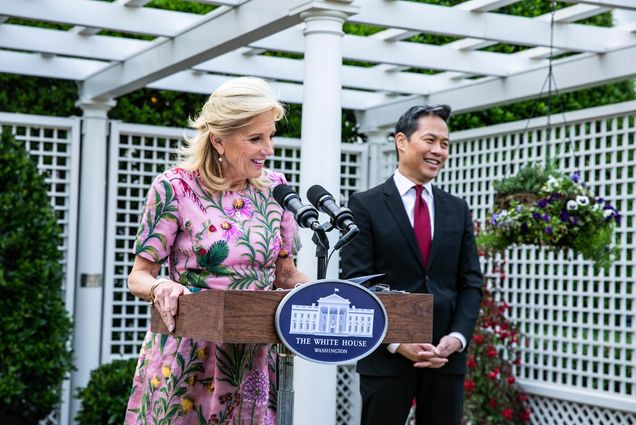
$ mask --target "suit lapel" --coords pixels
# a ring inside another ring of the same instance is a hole
[[[446,215],[444,193],[433,185],[434,211],[434,234],[427,264],[427,270],[429,270],[434,261],[435,254],[443,238],[443,233],[445,229],[445,225]]]
[[[414,231],[404,207],[403,202],[392,177],[384,183],[384,201],[396,222],[408,244],[413,254],[422,268],[423,270],[424,267],[419,248],[415,236]]]

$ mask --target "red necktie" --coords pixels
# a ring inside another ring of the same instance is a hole
[[[423,186],[421,185],[415,185],[416,194],[416,198],[414,214],[414,231],[421,253],[424,266],[426,267],[431,245],[431,225],[429,211],[426,203],[422,196]]]

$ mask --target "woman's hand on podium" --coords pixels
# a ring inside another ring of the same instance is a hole
[[[162,279],[155,287],[153,293],[153,303],[159,311],[163,321],[167,327],[169,332],[173,333],[175,326],[175,317],[177,312],[178,300],[179,296],[190,293],[187,287],[168,279]]]

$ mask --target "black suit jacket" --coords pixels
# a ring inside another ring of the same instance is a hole
[[[430,293],[434,295],[433,344],[437,344],[442,337],[454,331],[460,332],[470,342],[478,314],[482,295],[482,278],[475,242],[472,218],[466,201],[433,187],[434,209],[434,235],[427,266],[425,270],[413,229],[392,176],[386,182],[367,191],[354,194],[347,205],[352,211],[361,233],[341,251],[343,278],[380,273],[386,273],[392,289],[403,290],[414,293]],[[413,373],[412,363],[401,355],[388,352],[385,345],[381,345],[374,353],[358,362],[357,371],[362,374],[383,376]],[[441,373],[454,374],[465,374],[466,355],[464,351],[450,356],[448,364],[434,371]]]

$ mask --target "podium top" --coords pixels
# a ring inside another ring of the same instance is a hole
[[[280,343],[274,324],[276,310],[279,303],[289,291],[255,291],[233,290],[214,290],[210,289],[193,294],[182,295],[179,299],[174,335],[196,339],[233,343]],[[433,296],[429,294],[415,294],[395,292],[380,292],[376,294],[384,306],[388,317],[388,328],[383,343],[406,343],[415,342],[424,343],[432,341],[433,310]],[[151,331],[167,334],[168,330],[163,322],[157,309],[153,308],[151,319]]]

